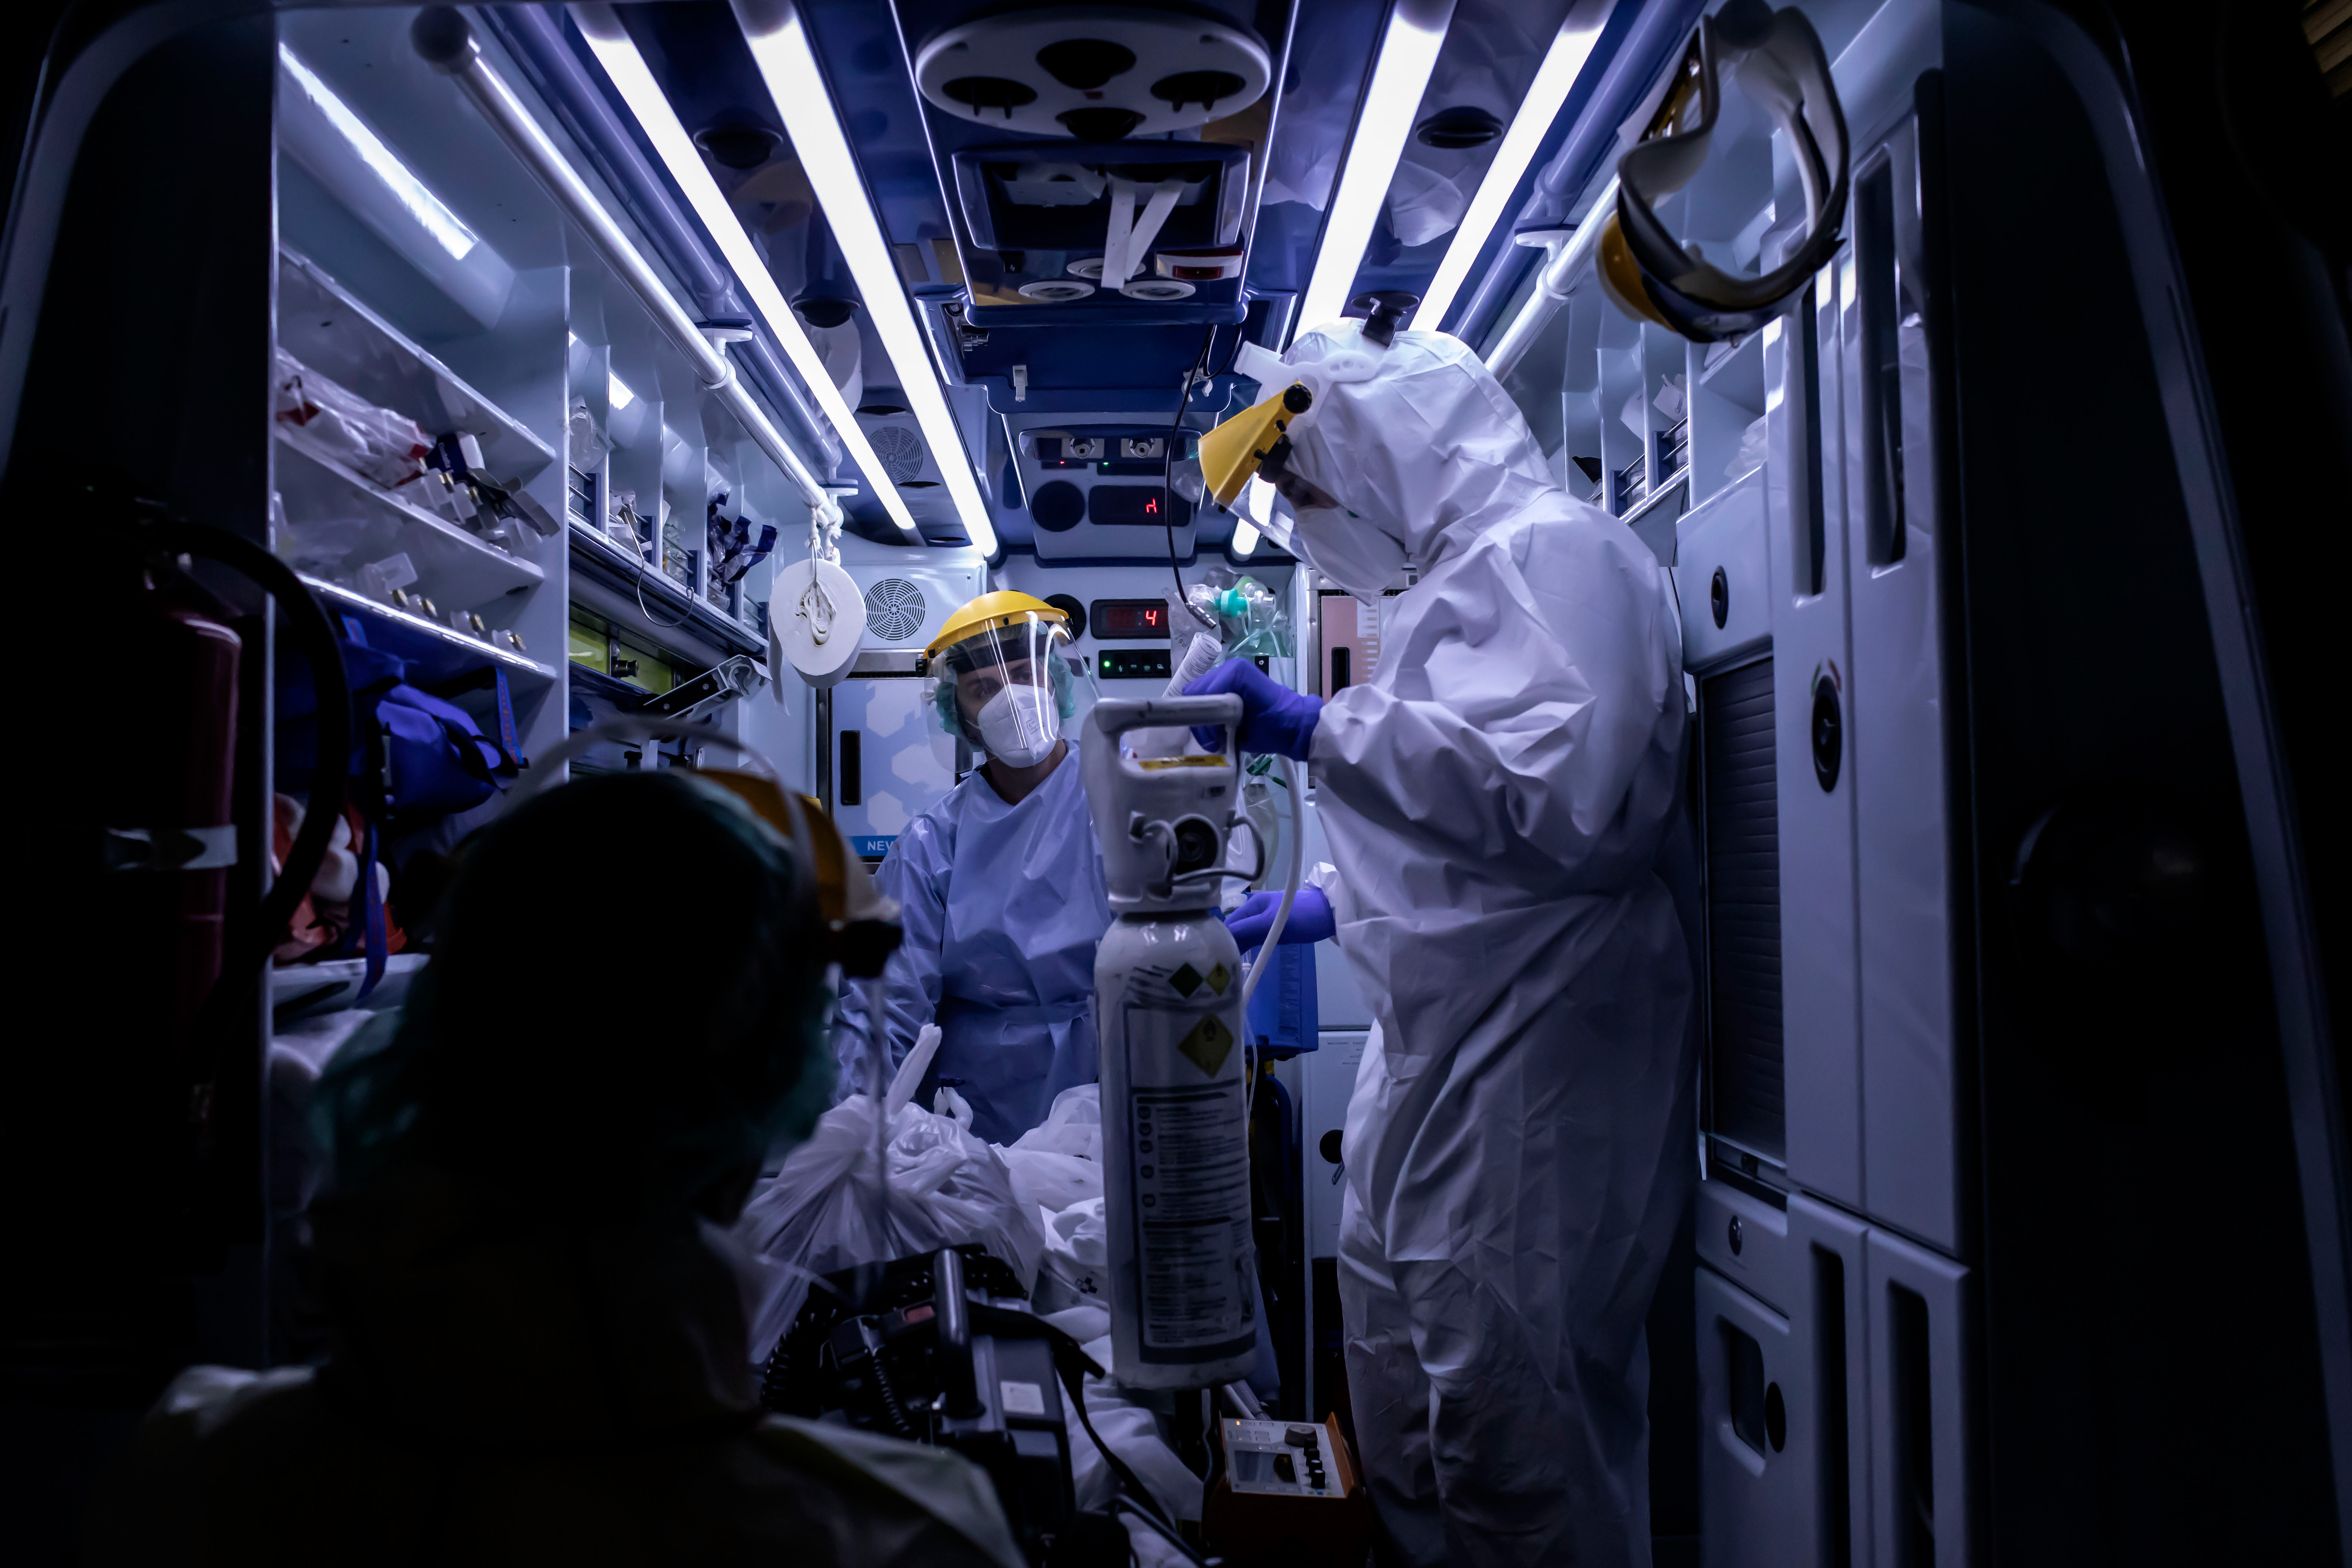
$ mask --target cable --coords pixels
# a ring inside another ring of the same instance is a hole
[[[1053,1358],[1059,1379],[1069,1395],[1080,1426],[1115,1477],[1127,1488],[1133,1505],[1146,1521],[1192,1556],[1158,1500],[1123,1458],[1097,1433],[1087,1406],[1083,1388],[1084,1372],[1062,1352],[1062,1339],[1053,1341],[1056,1352]],[[1076,1350],[1076,1341],[1070,1341],[1070,1348]]]
[[[692,597],[690,591],[687,594],[689,608],[677,621],[665,622],[653,616],[644,601],[642,591],[646,580],[648,560],[641,551],[637,563],[638,571],[634,585],[634,595],[638,609],[650,625],[667,629],[684,626],[690,619]],[[659,540],[654,542],[658,548]]]
[[[1302,878],[1303,807],[1291,759],[1276,756],[1282,781],[1290,796],[1291,816],[1284,830],[1287,863],[1286,884],[1275,918],[1244,981],[1242,1000],[1244,1036],[1247,1039],[1249,1007],[1258,984],[1287,923]],[[1244,1140],[1253,1117],[1257,1070],[1254,1062],[1250,1066],[1244,1083]],[[1260,862],[1263,867],[1265,856],[1261,848]]]
[[[1186,370],[1184,385],[1163,449],[1162,503],[1167,509],[1163,516],[1170,565],[1176,588],[1176,602],[1183,605],[1193,617],[1213,633],[1218,629],[1213,620],[1206,617],[1190,605],[1178,564],[1173,537],[1173,510],[1172,468],[1174,454],[1181,437],[1181,425],[1194,384],[1207,366],[1213,349],[1216,327],[1213,324],[1205,330],[1202,346]]]
[[[877,1342],[869,1353],[870,1379],[887,1424],[893,1435],[908,1441],[919,1441],[918,1434],[881,1359],[881,1347]]]

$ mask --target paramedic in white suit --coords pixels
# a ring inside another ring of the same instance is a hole
[[[1374,678],[1317,706],[1233,660],[1194,685],[1244,695],[1244,740],[1307,757],[1338,872],[1339,940],[1377,1020],[1347,1119],[1340,1272],[1349,1390],[1386,1562],[1640,1565],[1650,1562],[1644,1321],[1678,1218],[1695,1181],[1691,958],[1672,896],[1653,868],[1679,812],[1686,717],[1677,618],[1666,573],[1624,524],[1563,491],[1514,404],[1467,347],[1444,334],[1402,331],[1384,348],[1345,323],[1305,335],[1285,363],[1324,382],[1275,476],[1296,515],[1297,548],[1336,584],[1371,599],[1411,561],[1420,580],[1398,600]]]

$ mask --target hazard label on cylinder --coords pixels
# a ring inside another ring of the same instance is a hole
[[[1132,1160],[1138,1206],[1138,1246],[1142,1302],[1142,1344],[1148,1350],[1187,1351],[1227,1344],[1254,1331],[1255,1299],[1249,1237],[1249,1179],[1242,1083],[1235,1081],[1177,1089],[1134,1089],[1130,1100]]]

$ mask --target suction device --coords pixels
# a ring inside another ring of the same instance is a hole
[[[1100,845],[1114,923],[1101,941],[1096,968],[1114,1356],[1123,1384],[1158,1389],[1198,1389],[1243,1378],[1254,1365],[1259,1299],[1250,1216],[1242,957],[1217,909],[1229,834],[1240,802],[1240,757],[1234,750],[1150,756],[1147,731],[1220,725],[1233,737],[1243,715],[1240,697],[1225,696],[1098,701],[1082,734],[1082,772]]]

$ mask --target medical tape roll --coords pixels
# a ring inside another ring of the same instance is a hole
[[[851,576],[835,562],[803,557],[779,568],[770,603],[770,638],[772,667],[791,666],[812,689],[828,689],[848,674],[862,641],[865,626],[863,598]]]

